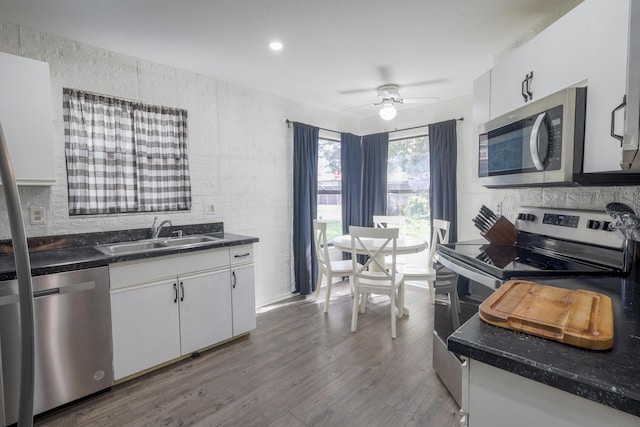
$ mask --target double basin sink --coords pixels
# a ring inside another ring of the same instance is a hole
[[[106,255],[116,256],[119,255],[126,255],[167,250],[188,248],[207,245],[212,243],[224,241],[224,239],[206,235],[192,235],[183,237],[161,238],[99,245],[94,248]]]

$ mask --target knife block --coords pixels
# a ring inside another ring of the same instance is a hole
[[[493,244],[506,244],[510,245],[516,242],[517,238],[517,231],[514,226],[509,220],[502,216],[500,216],[493,226],[489,230],[480,234]]]

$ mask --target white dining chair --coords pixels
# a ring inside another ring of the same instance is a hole
[[[430,244],[426,258],[426,263],[421,265],[407,264],[398,265],[398,271],[404,275],[405,281],[427,281],[431,297],[432,303],[435,303],[435,292],[448,294],[450,303],[454,314],[454,319],[460,312],[460,307],[456,289],[454,289],[456,284],[456,274],[440,266],[436,266],[434,257],[436,252],[436,247],[438,243],[448,243],[449,239],[449,230],[450,224],[448,221],[437,219],[432,220],[433,229]]]
[[[368,295],[373,294],[389,295],[390,299],[391,331],[392,338],[396,339],[396,317],[401,318],[403,314],[404,298],[404,282],[402,274],[397,273],[396,264],[397,241],[399,232],[398,228],[376,228],[349,226],[349,232],[351,239],[351,245],[354,291],[351,331],[356,332],[358,312],[364,313]],[[356,261],[357,254],[368,254],[368,259],[364,265],[358,265]],[[391,266],[385,266],[384,253],[388,251],[389,245],[392,249],[391,256]],[[380,239],[380,245],[376,244],[375,250],[367,245],[367,239]]]
[[[373,215],[373,219],[374,227],[379,228],[399,228],[399,237],[403,237],[405,234],[406,218],[405,216],[397,215],[392,216],[386,215]]]
[[[328,312],[328,308],[330,299],[333,281],[334,277],[349,277],[349,281],[352,295],[353,295],[353,265],[351,260],[338,260],[332,261],[329,254],[329,249],[326,235],[327,223],[313,220],[314,236],[314,242],[318,265],[317,295],[319,299],[323,276],[327,277],[326,294],[324,308],[324,313]]]
[[[395,228],[399,229],[399,237],[404,237],[405,235],[406,217],[399,215],[373,215],[373,219],[374,227],[379,228]],[[399,256],[396,261],[397,264],[401,264],[404,263],[403,257]],[[385,256],[385,263],[388,265],[390,262],[390,256]]]

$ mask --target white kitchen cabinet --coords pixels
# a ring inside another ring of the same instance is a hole
[[[225,269],[221,271],[211,271],[187,275],[178,277],[179,291],[180,333],[181,355],[191,354],[214,343],[220,342],[232,337],[232,315],[230,302],[231,298],[231,290],[229,284],[229,271]]]
[[[626,89],[628,33],[629,11],[630,5],[629,0],[617,0],[613,1],[588,1],[588,24],[590,31],[588,42],[589,47],[588,58],[588,83],[583,172],[587,173],[620,170],[620,162],[622,158],[622,150],[620,141],[610,136],[611,126],[611,112],[622,102]],[[617,117],[617,134],[622,136],[623,110]]]
[[[243,245],[230,249],[231,279],[233,318],[233,335],[238,336],[256,328],[255,291],[255,278],[253,262],[253,249],[252,245]]]
[[[0,119],[11,157],[17,182],[23,185],[52,185],[55,181],[52,111],[49,67],[48,63],[0,52],[0,68],[2,75],[0,79]]]
[[[256,328],[254,271],[252,244],[237,247],[199,251],[193,253],[147,259],[110,265],[111,305],[115,379],[119,380],[193,353],[249,331]]]
[[[116,290],[111,292],[111,300],[114,376],[117,380],[171,360],[180,356],[180,346],[179,313],[178,304],[174,302],[175,296],[175,278],[151,282],[141,285]]]
[[[522,94],[522,82],[528,73],[533,72],[530,88],[534,101],[568,87],[576,85],[587,78],[589,27],[587,23],[589,19],[588,7],[582,3],[494,66],[491,71],[490,115],[492,119],[526,104]]]
[[[536,427],[542,426],[565,427],[595,427],[608,426],[625,427],[638,426],[639,418],[632,415],[561,390],[471,359],[469,362],[468,413],[467,417],[468,427],[503,426]]]
[[[231,272],[232,276],[232,295],[233,317],[233,335],[236,336],[247,332],[256,328],[256,322],[254,273],[254,269],[253,265],[246,265],[244,266],[232,268]]]

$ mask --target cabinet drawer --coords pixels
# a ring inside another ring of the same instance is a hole
[[[230,247],[230,264],[233,265],[249,263],[253,263],[253,245],[242,245],[244,246]]]
[[[168,277],[174,277],[178,275],[204,270],[229,267],[229,250],[225,248],[215,250],[194,252],[187,254],[164,256],[158,258],[139,260],[117,264],[110,265],[109,269],[111,289],[117,289],[140,284],[156,281]]]

